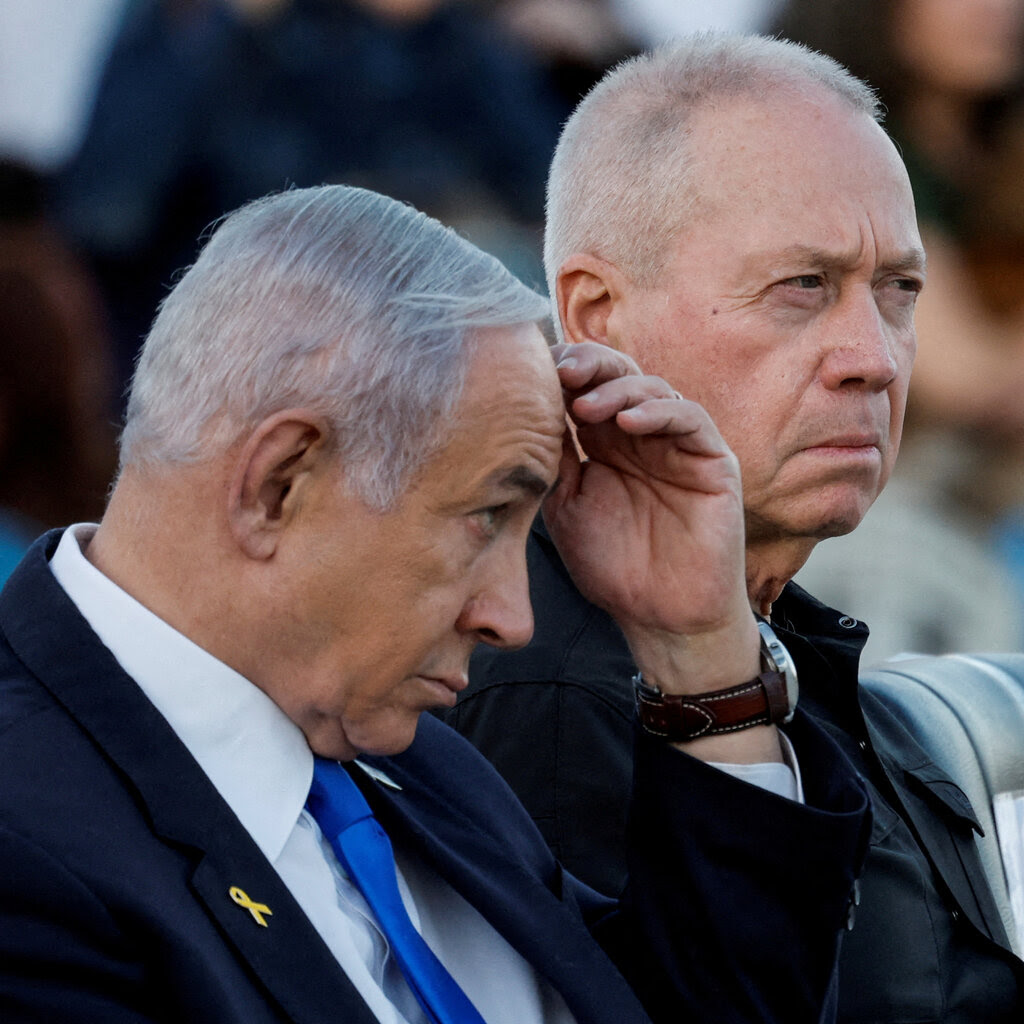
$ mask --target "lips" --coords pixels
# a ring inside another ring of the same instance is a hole
[[[457,675],[447,676],[423,676],[427,681],[437,683],[449,689],[455,693],[460,692],[467,687],[469,682],[468,677],[464,672]]]
[[[828,448],[845,449],[872,448],[881,449],[882,443],[881,437],[877,433],[867,434],[856,434],[840,435],[808,446],[808,448]]]
[[[435,697],[437,706],[450,707],[454,706],[457,694],[468,686],[468,676],[464,673],[441,676],[431,676],[423,675],[419,677]]]

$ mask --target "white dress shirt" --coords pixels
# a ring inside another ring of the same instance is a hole
[[[381,1024],[421,1024],[425,1020],[367,906],[304,806],[312,779],[313,756],[301,731],[264,692],[160,619],[97,570],[81,553],[96,527],[80,523],[66,531],[50,564],[54,575],[96,634],[172,727],[282,879]],[[434,872],[397,851],[399,887],[412,921],[489,1024],[572,1024],[573,1019],[562,999],[479,913]],[[249,893],[250,898],[260,902],[260,893]]]

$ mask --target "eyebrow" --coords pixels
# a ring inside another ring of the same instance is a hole
[[[492,479],[493,483],[499,486],[511,487],[520,490],[534,498],[545,498],[557,485],[557,480],[550,486],[545,479],[523,466],[518,466],[505,473],[497,472]]]
[[[926,253],[923,249],[915,247],[896,259],[885,264],[885,268],[897,271],[925,271],[927,263]]]
[[[746,262],[747,267],[760,267],[766,264],[798,264],[804,266],[819,266],[827,268],[848,266],[852,258],[847,254],[797,244],[778,251],[763,251],[751,254]],[[921,247],[912,247],[894,258],[883,263],[879,269],[894,272],[924,272],[926,265],[926,255]]]

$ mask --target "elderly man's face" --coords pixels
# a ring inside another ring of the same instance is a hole
[[[411,743],[419,715],[428,708],[453,705],[457,691],[466,685],[469,654],[478,641],[509,647],[527,643],[533,627],[526,577],[525,548],[529,527],[557,474],[564,428],[563,404],[552,358],[536,326],[485,330],[471,366],[451,443],[427,465],[395,510],[380,515],[331,486],[321,489],[314,507],[306,510],[298,546],[290,549],[290,617],[274,647],[285,650],[295,674],[273,697],[305,732],[315,752],[347,759],[359,752],[397,752]]]
[[[821,539],[854,528],[886,482],[898,449],[915,340],[912,311],[923,280],[923,258],[908,178],[893,146],[874,123],[831,98],[815,101],[772,97],[771,106],[740,99],[702,111],[696,120],[693,141],[698,205],[655,288],[630,288],[612,320],[621,344],[650,372],[664,376],[687,397],[703,403],[740,460],[750,543],[795,537]]]

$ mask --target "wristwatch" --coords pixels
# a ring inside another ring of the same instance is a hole
[[[762,724],[784,724],[792,719],[798,696],[797,672],[791,656],[766,620],[758,618],[758,627],[761,637],[761,653],[762,671],[750,681],[725,689],[697,694],[666,694],[646,684],[639,673],[633,679],[638,716],[645,731],[673,742],[685,742],[701,737],[733,732]]]

